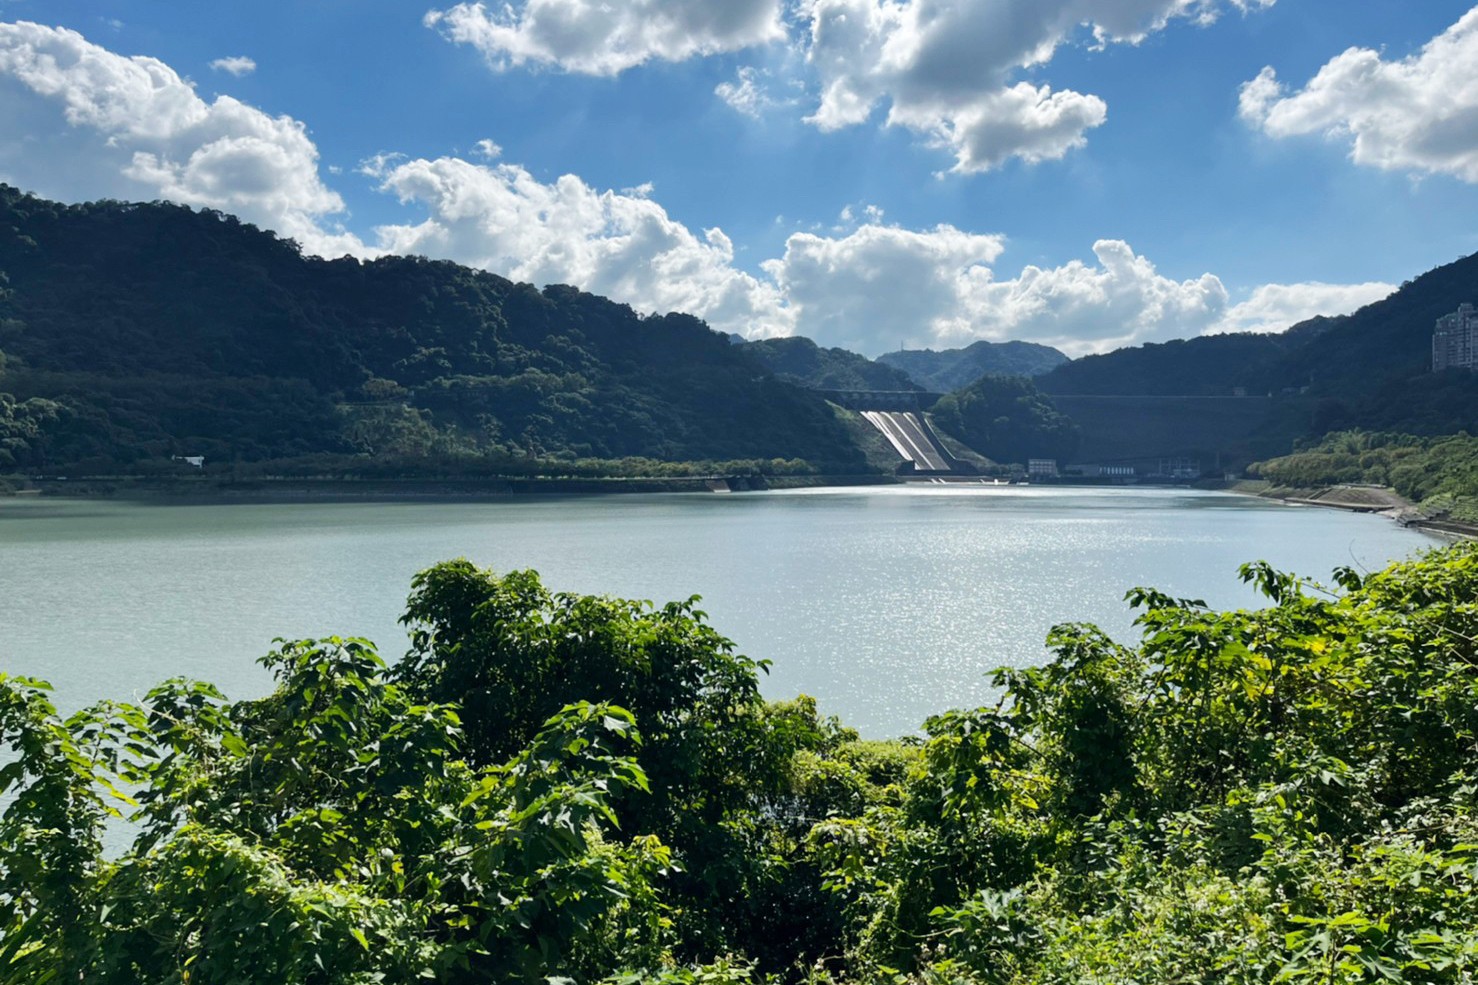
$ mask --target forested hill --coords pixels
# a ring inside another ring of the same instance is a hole
[[[1043,390],[1060,394],[1228,394],[1235,386],[1262,393],[1307,387],[1316,394],[1345,398],[1369,389],[1372,384],[1424,375],[1430,366],[1431,340],[1435,319],[1456,309],[1460,303],[1478,301],[1478,258],[1477,254],[1434,269],[1406,283],[1396,292],[1347,316],[1313,318],[1279,334],[1246,334],[1211,336],[1117,350],[1103,355],[1085,357],[1056,368],[1038,381]]]
[[[1203,396],[1229,395],[1238,387],[1265,394],[1275,379],[1282,379],[1281,364],[1288,354],[1306,341],[1305,336],[1291,332],[1279,334],[1225,334],[1141,345],[1098,355],[1089,355],[1061,365],[1036,380],[1042,390],[1058,394],[1149,395]]]
[[[1102,458],[1111,452],[1142,454],[1118,439],[1126,433],[1173,433],[1175,437],[1155,449],[1162,455],[1217,456],[1225,463],[1289,453],[1295,441],[1356,427],[1434,437],[1478,428],[1478,374],[1464,369],[1430,373],[1431,339],[1436,318],[1478,299],[1478,254],[1422,274],[1386,298],[1347,316],[1314,318],[1279,334],[1219,335],[1137,347],[1075,360],[1038,379],[1037,383],[1085,428],[1085,447]],[[1273,398],[1214,405],[1214,399],[1242,397]],[[1187,430],[1198,413],[1207,426]]]
[[[823,389],[853,389],[895,391],[920,389],[906,373],[847,350],[838,348],[824,348],[804,337],[794,336],[743,342],[741,347],[779,377],[806,386]]]
[[[1357,388],[1380,377],[1408,377],[1420,374],[1430,367],[1432,334],[1436,318],[1455,311],[1461,302],[1478,302],[1478,252],[1427,272],[1404,284],[1397,292],[1350,315],[1330,319],[1326,330],[1314,333],[1281,364],[1282,378],[1275,381],[1285,386],[1309,384],[1328,392]]]
[[[488,273],[416,257],[324,260],[302,256],[296,245],[224,214],[161,203],[60,205],[0,185],[0,342],[5,361],[0,390],[10,394],[11,434],[0,433],[0,470],[78,462],[113,468],[181,453],[245,461],[321,453],[414,457],[435,454],[528,459],[643,456],[663,460],[800,459],[830,470],[864,469],[862,457],[823,400],[776,378],[696,318],[680,314],[642,317],[625,306],[560,285],[537,290]]]
[[[878,356],[877,362],[904,372],[916,383],[929,390],[948,392],[964,387],[986,375],[1038,376],[1068,361],[1068,357],[1054,348],[1040,344],[1017,341],[998,343],[981,340],[961,349],[935,350],[902,350]]]

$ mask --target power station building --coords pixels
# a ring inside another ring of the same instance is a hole
[[[1432,368],[1434,372],[1449,368],[1475,368],[1478,364],[1478,312],[1471,303],[1462,303],[1456,312],[1442,316],[1437,319],[1432,342]]]

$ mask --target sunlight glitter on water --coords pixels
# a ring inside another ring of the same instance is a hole
[[[396,623],[415,570],[461,555],[498,570],[535,567],[552,588],[667,601],[699,594],[712,623],[749,655],[774,661],[762,688],[773,698],[805,692],[869,736],[913,732],[930,713],[994,700],[988,670],[1041,661],[1048,629],[1062,621],[1092,621],[1122,640],[1134,639],[1124,591],[1143,584],[1226,607],[1256,603],[1234,574],[1239,563],[1258,559],[1324,579],[1337,564],[1376,567],[1438,541],[1378,518],[1287,507],[1242,497],[1177,490],[928,485],[795,491],[727,496],[679,495],[450,502],[165,506],[107,502],[0,502],[0,668],[52,678],[62,704],[71,708],[101,697],[135,698],[164,677],[187,674],[215,681],[234,697],[261,694],[270,683],[254,662],[276,636],[365,635],[391,660],[405,651],[405,631]]]

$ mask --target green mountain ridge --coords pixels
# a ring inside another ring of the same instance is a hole
[[[1431,436],[1478,430],[1478,375],[1465,369],[1430,373],[1431,336],[1437,318],[1478,297],[1478,254],[1420,274],[1388,297],[1343,316],[1313,318],[1278,334],[1228,334],[1149,344],[1076,359],[1040,377],[1036,384],[1083,428],[1082,461],[1127,462],[1176,457],[1234,469],[1258,459],[1289,453],[1295,442],[1346,429],[1361,428]]]
[[[824,348],[804,336],[792,336],[741,342],[743,351],[761,362],[779,378],[805,386],[822,389],[895,390],[917,390],[921,387],[902,371],[841,348]]]
[[[222,213],[162,203],[60,205],[0,185],[0,352],[5,353],[0,390],[13,395],[10,434],[0,434],[0,467],[36,468],[83,462],[107,470],[188,453],[233,462],[316,454],[391,456],[459,455],[508,460],[641,457],[665,461],[784,459],[831,471],[867,471],[863,457],[824,400],[777,378],[696,318],[682,314],[640,316],[629,307],[565,286],[535,287],[451,263],[416,257],[325,260],[303,256],[295,244]]]
[[[1056,349],[1048,346],[1022,341],[993,342],[981,340],[963,348],[942,350],[902,350],[881,355],[874,362],[900,370],[920,386],[931,391],[948,392],[965,387],[986,375],[1039,376],[1068,361],[1068,357]]]
[[[1133,395],[1230,395],[1236,387],[1257,395],[1306,388],[1320,396],[1346,397],[1380,383],[1426,375],[1430,365],[1430,342],[1436,318],[1455,310],[1460,303],[1478,299],[1478,253],[1423,273],[1387,297],[1346,315],[1308,319],[1281,333],[1241,333],[1205,336],[1119,349],[1105,354],[1086,356],[1055,368],[1038,381],[1043,390],[1058,394]]]
[[[961,350],[890,353],[876,361],[800,338],[737,343],[686,314],[640,315],[627,306],[558,284],[542,290],[448,262],[415,257],[326,260],[303,256],[297,245],[222,213],[162,203],[61,205],[0,185],[0,471],[157,472],[174,456],[203,455],[213,463],[333,460],[407,464],[456,461],[464,471],[529,474],[541,463],[583,463],[577,472],[605,474],[657,474],[670,463],[836,474],[871,473],[857,430],[810,388],[960,391],[983,375],[1051,368],[1035,377],[1037,388],[1078,427],[1078,463],[1152,463],[1174,458],[1230,470],[1290,451],[1296,442],[1351,427],[1430,436],[1478,430],[1478,379],[1471,371],[1426,372],[1435,318],[1478,296],[1478,254],[1438,267],[1351,315],[1311,319],[1282,333],[1210,336],[1141,346],[1071,361],[1045,346],[980,342]],[[1012,353],[1034,363],[1001,364]]]

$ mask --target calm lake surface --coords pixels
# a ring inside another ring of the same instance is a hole
[[[66,710],[106,697],[133,699],[167,676],[186,675],[212,681],[236,699],[264,694],[271,682],[255,662],[275,637],[370,636],[389,660],[403,654],[407,637],[397,621],[414,572],[441,559],[463,556],[496,569],[535,568],[551,588],[665,601],[700,593],[711,622],[749,655],[774,661],[762,689],[773,698],[807,692],[868,737],[915,732],[930,713],[992,701],[988,670],[1042,661],[1046,631],[1059,621],[1093,621],[1124,642],[1135,639],[1124,591],[1143,584],[1222,607],[1257,605],[1257,597],[1235,578],[1238,564],[1259,559],[1327,581],[1336,565],[1375,569],[1441,541],[1380,518],[1284,505],[1241,496],[1178,490],[960,486],[910,486],[722,495],[685,494],[462,502],[162,505],[105,501],[0,499],[0,670],[48,678]]]

